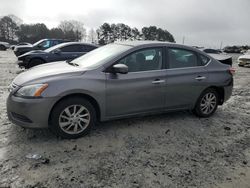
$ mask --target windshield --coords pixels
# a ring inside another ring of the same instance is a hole
[[[115,44],[110,44],[96,49],[72,61],[72,63],[77,64],[81,67],[86,68],[95,68],[105,63],[109,60],[126,51],[131,48],[131,46]]]
[[[35,46],[36,46],[40,43],[46,40],[43,39],[41,40],[40,40],[37,42],[32,45]]]

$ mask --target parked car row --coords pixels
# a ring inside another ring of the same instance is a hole
[[[69,61],[74,59],[87,53],[88,52],[93,50],[97,48],[99,46],[92,44],[77,42],[65,42],[67,43],[62,43],[46,49],[47,50],[34,50],[26,53],[22,55],[18,56],[18,63],[19,67],[27,69],[35,66],[38,65],[51,62],[68,60]]]
[[[15,46],[14,51],[15,55],[18,56],[19,56],[30,51],[35,50],[44,50],[61,43],[68,42],[69,42],[68,40],[58,39],[43,39],[33,44],[19,45]]]
[[[18,59],[17,63],[20,68],[24,68],[26,69],[39,65],[46,63],[48,63],[58,61],[70,61],[87,53],[97,48],[98,48],[98,46],[94,44],[78,42],[71,42],[67,40],[59,39],[43,39],[33,44],[27,43],[25,42],[10,46],[8,43],[4,42],[0,42],[0,49],[5,50],[9,48],[13,50]]]

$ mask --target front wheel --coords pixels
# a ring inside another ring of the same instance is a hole
[[[74,97],[72,98],[68,98],[59,102],[52,111],[51,114],[50,123],[50,127],[52,130],[54,132],[59,136],[63,138],[74,139],[74,138],[78,138],[86,134],[90,131],[91,127],[95,125],[96,119],[96,115],[95,110],[91,103],[86,100],[83,98],[78,97]]]
[[[218,106],[219,96],[218,98],[218,94],[215,89],[209,88],[202,92],[202,93],[199,98],[193,111],[198,117],[208,117],[212,115],[216,110]]]

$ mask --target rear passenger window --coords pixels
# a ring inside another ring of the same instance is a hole
[[[207,64],[209,64],[207,63],[211,60],[209,58],[205,56],[200,54],[201,64],[203,66]]]
[[[63,52],[80,52],[80,46],[78,45],[70,45],[68,46],[62,47],[61,50]]]
[[[188,51],[190,50],[178,49],[170,48],[168,52],[169,58],[169,68],[177,68],[194,67],[199,66],[198,58],[197,57],[195,53],[196,52]]]
[[[55,40],[53,41],[53,45],[56,45],[60,43],[59,41]]]
[[[88,52],[93,50],[97,48],[95,46],[85,45],[81,45],[81,51],[84,52]]]

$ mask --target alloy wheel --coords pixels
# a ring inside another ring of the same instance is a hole
[[[214,93],[210,92],[203,96],[202,100],[201,98],[200,108],[201,112],[207,115],[213,112],[216,107],[217,99]]]
[[[90,122],[90,113],[87,108],[82,105],[72,105],[67,107],[61,112],[61,113],[59,116],[59,125],[62,130],[66,133],[71,134],[78,134],[84,131],[88,126]]]

